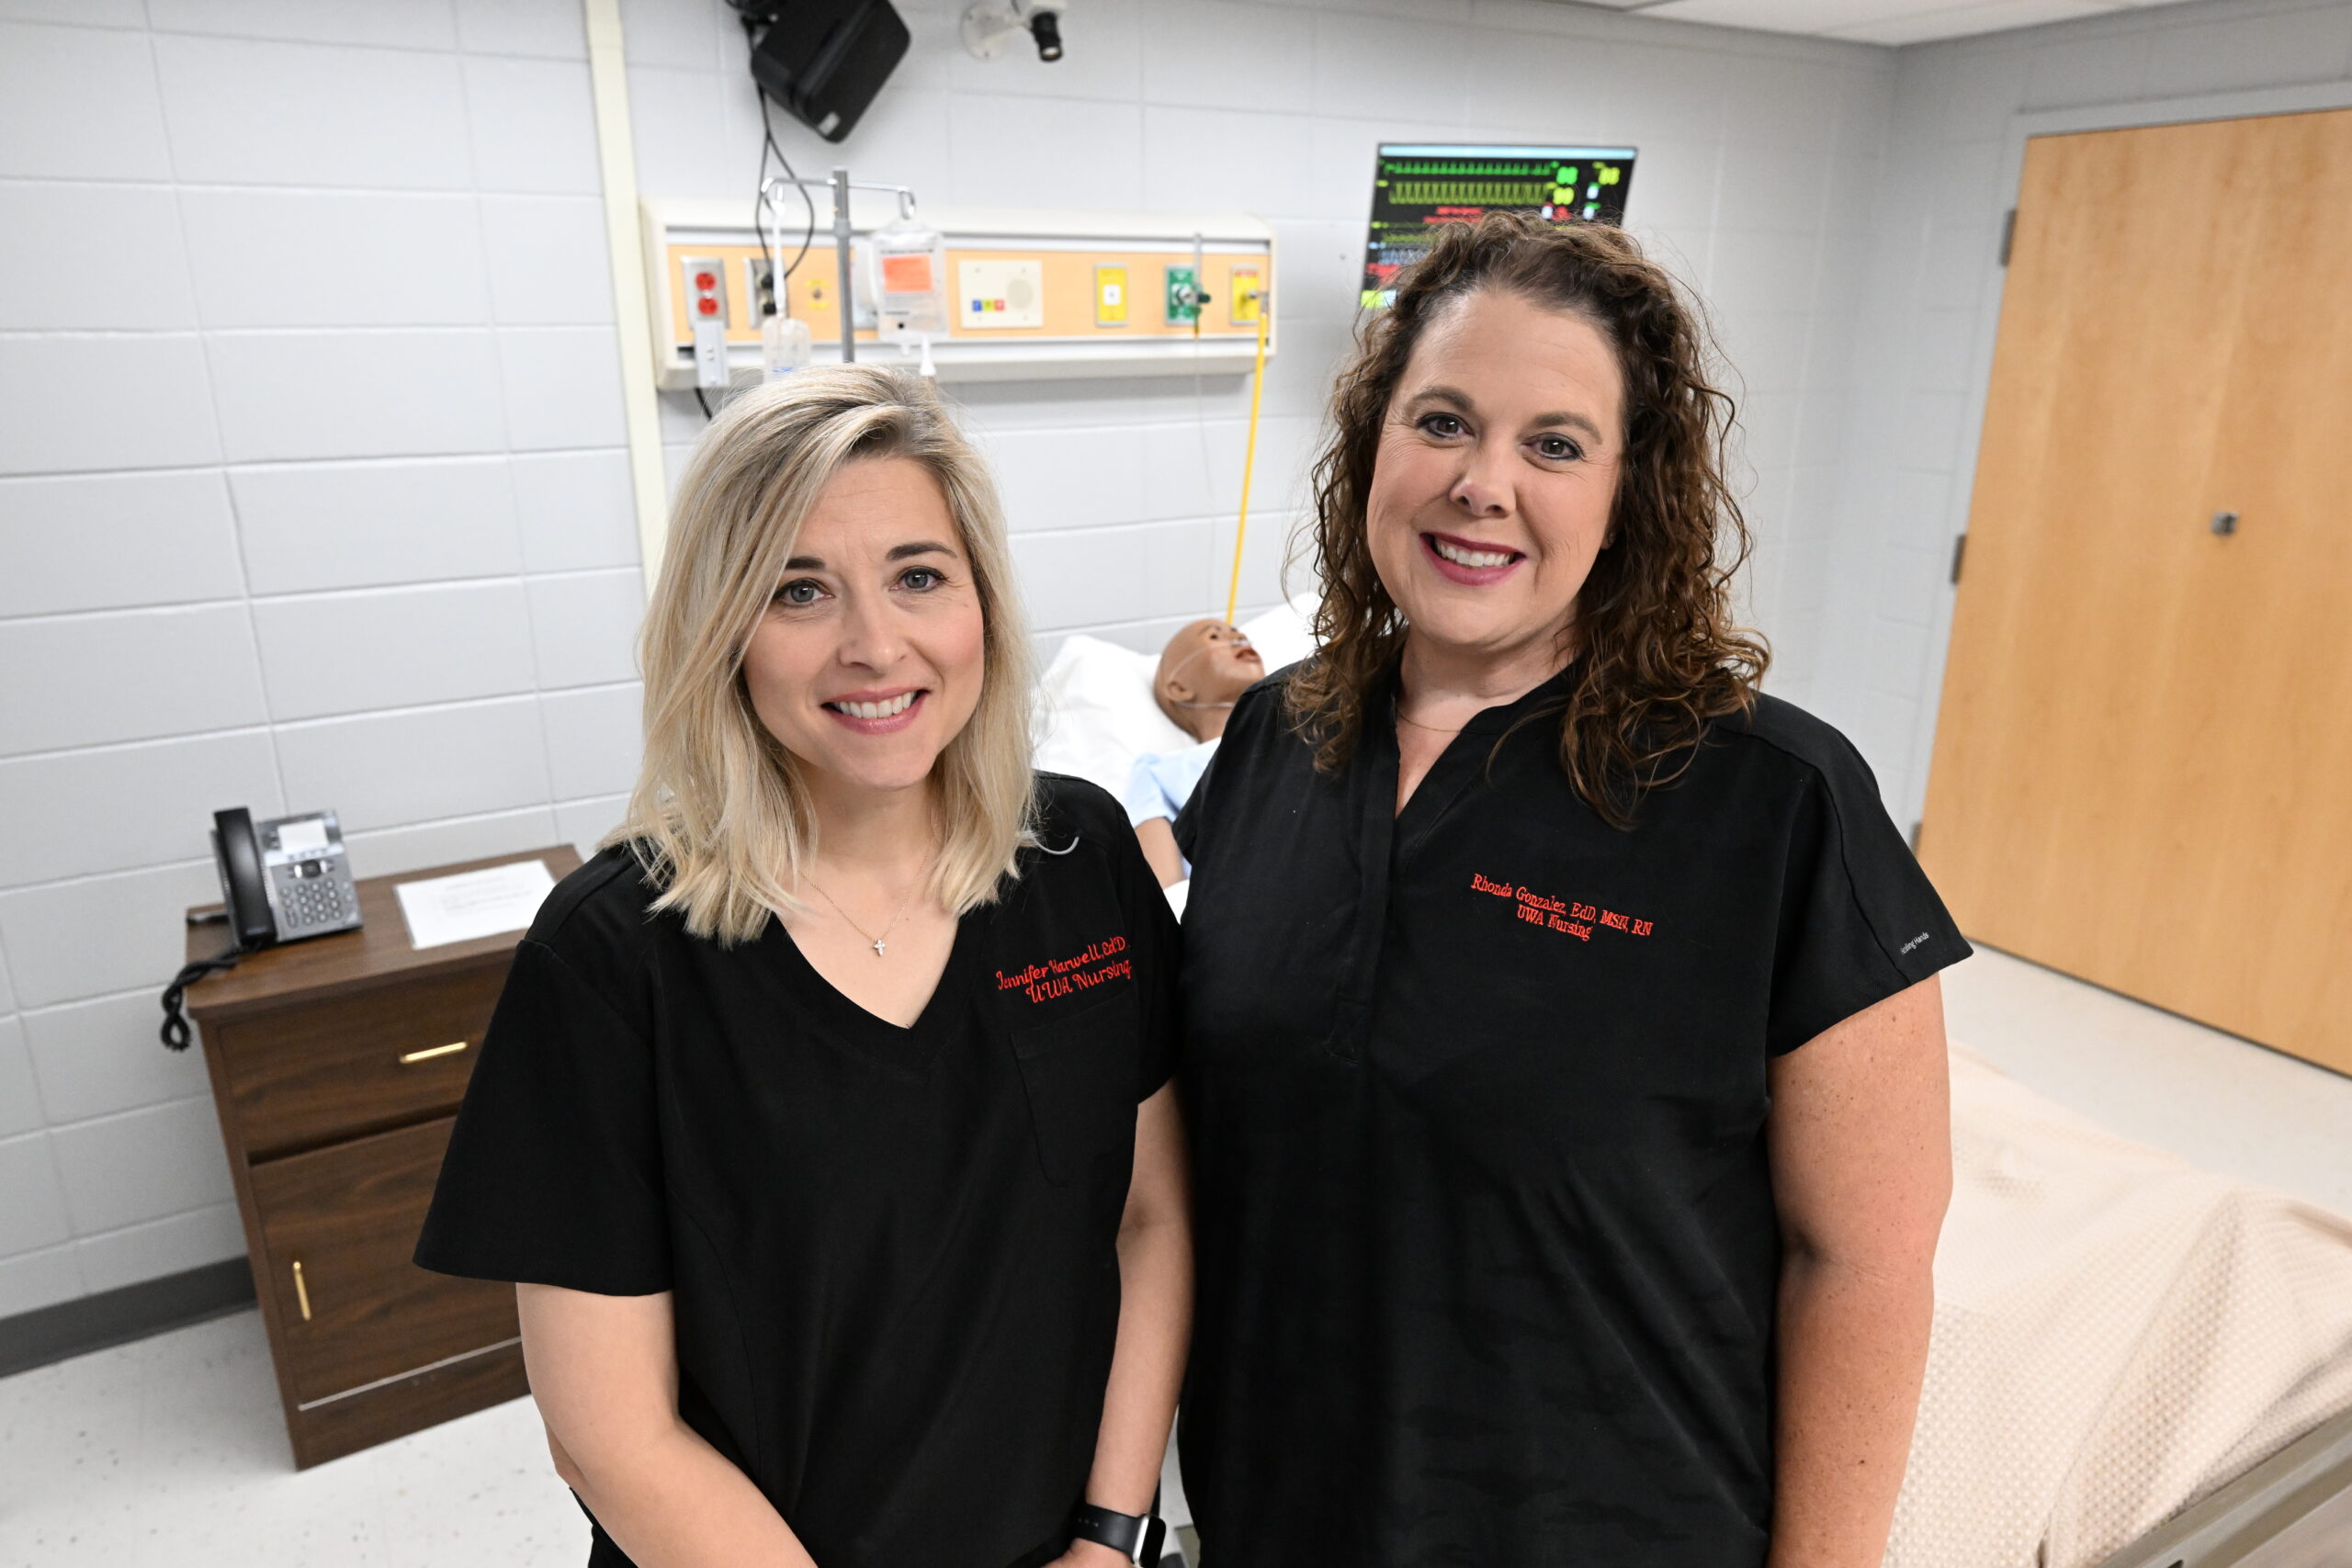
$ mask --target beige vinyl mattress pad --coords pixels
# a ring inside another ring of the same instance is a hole
[[[2126,1140],[2034,1094],[1962,1047],[1951,1050],[1955,1187],[1936,1263],[1938,1303],[1923,1401],[1886,1562],[1890,1568],[2089,1568],[2352,1404],[2352,1219]]]

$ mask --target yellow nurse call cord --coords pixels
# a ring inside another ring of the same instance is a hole
[[[1224,619],[1232,625],[1238,603],[1256,442],[1260,422],[1265,360],[1271,318],[1271,300],[1263,288],[1254,290],[1258,302],[1258,328],[1252,392],[1232,569]]]

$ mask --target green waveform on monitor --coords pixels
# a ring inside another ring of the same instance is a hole
[[[1531,207],[1554,202],[1555,187],[1550,181],[1494,181],[1414,179],[1395,181],[1389,186],[1390,200],[1402,205],[1439,205],[1494,207]]]

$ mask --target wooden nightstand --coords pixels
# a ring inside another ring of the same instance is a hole
[[[462,1094],[521,932],[414,951],[394,892],[395,884],[538,858],[559,880],[581,863],[571,847],[556,847],[357,883],[363,929],[262,951],[188,988],[186,1008],[200,1030],[297,1468],[305,1468],[526,1393],[512,1287],[431,1275],[410,1261]],[[189,957],[217,953],[225,939],[220,925],[190,927]]]

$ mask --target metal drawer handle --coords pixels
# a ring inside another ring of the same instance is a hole
[[[407,1053],[399,1057],[399,1065],[411,1066],[462,1052],[469,1048],[469,1042],[461,1040],[435,1047],[422,1049]]]
[[[292,1262],[291,1270],[300,1313],[303,1322],[311,1321],[312,1311],[307,1291],[302,1262],[298,1259]]]

